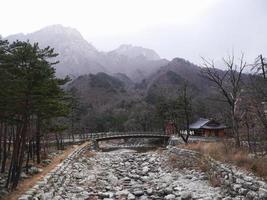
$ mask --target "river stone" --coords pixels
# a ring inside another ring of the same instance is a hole
[[[71,191],[73,193],[78,193],[83,191],[84,189],[81,187],[76,187],[78,186],[70,188],[69,187],[69,191]]]
[[[238,191],[238,193],[242,195],[246,195],[248,191],[248,190],[244,188],[240,188]]]
[[[39,169],[37,167],[33,166],[32,167],[28,169],[28,173],[31,174],[35,174],[39,173]]]
[[[261,188],[259,190],[259,198],[263,199],[267,199],[267,189]]]
[[[135,199],[135,195],[134,195],[131,193],[129,193],[127,199],[130,200],[134,200]]]
[[[54,198],[53,196],[53,200],[61,200],[63,198],[59,196],[55,196]]]
[[[164,192],[167,194],[171,194],[173,192],[172,187],[168,186],[170,187],[165,188]]]
[[[120,190],[122,191],[118,191],[114,194],[117,196],[128,196],[129,192],[128,190]]]
[[[153,193],[153,189],[149,188],[147,190],[147,194],[150,195]]]
[[[145,174],[149,171],[149,167],[148,166],[144,166],[142,170],[143,174]]]
[[[138,190],[140,189],[136,190],[132,193],[135,194],[133,195],[140,196],[144,194],[144,191],[142,190]]]
[[[28,178],[28,174],[27,176],[25,172],[21,172],[20,177],[24,179]]]
[[[169,200],[174,200],[175,199],[175,195],[173,194],[169,194],[165,196],[164,199]]]
[[[146,195],[142,195],[139,199],[140,200],[149,200],[147,196]]]
[[[113,198],[114,197],[114,193],[112,192],[106,192],[102,194],[106,196],[104,197]]]
[[[253,181],[253,177],[248,176],[244,176],[243,179],[248,182],[252,182]]]
[[[231,187],[233,187],[233,190],[237,192],[242,186],[241,184],[235,184]]]
[[[246,196],[247,199],[249,200],[253,200],[253,199],[258,197],[257,193],[253,191],[249,191]]]
[[[31,196],[29,195],[24,195],[20,197],[19,196],[18,200],[30,200],[31,198]]]
[[[181,199],[184,200],[189,200],[193,197],[192,196],[191,192],[182,192],[181,195]]]

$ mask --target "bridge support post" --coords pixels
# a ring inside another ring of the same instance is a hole
[[[163,140],[163,144],[165,147],[168,146],[169,142],[169,138],[164,137]]]
[[[98,150],[99,148],[98,141],[97,140],[93,140],[93,148],[94,150]]]

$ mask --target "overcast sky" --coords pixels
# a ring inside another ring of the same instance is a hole
[[[217,60],[233,51],[238,55],[243,51],[249,61],[261,53],[267,56],[267,0],[22,0],[0,0],[0,35],[5,36],[21,32],[26,33],[35,31],[49,25],[56,24],[73,27],[80,31],[85,38],[97,48],[104,51],[113,49],[124,43],[147,47],[155,50],[161,57],[169,59],[176,57],[182,57],[198,64],[201,64],[201,56]]]

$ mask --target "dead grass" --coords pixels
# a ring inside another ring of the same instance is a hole
[[[186,145],[182,145],[183,148],[185,148],[197,151],[207,156],[209,156],[216,160],[232,164],[249,171],[254,173],[259,176],[265,178],[263,179],[267,180],[267,159],[265,158],[253,158],[249,157],[249,152],[245,149],[241,148],[237,149],[233,143],[223,141],[225,142],[208,142],[210,143],[204,142],[194,143]]]
[[[199,170],[203,172],[207,175],[210,185],[214,187],[220,187],[221,185],[221,181],[211,169],[211,163],[206,159],[208,158],[204,156],[193,158],[190,159],[194,159],[190,161],[192,162],[189,161],[190,158],[188,157],[182,156],[178,156],[175,154],[171,154],[168,158],[165,164],[172,169],[177,169],[181,170],[186,169],[194,169]]]
[[[206,157],[202,156],[199,161],[198,164],[198,168],[208,176],[208,179],[211,186],[216,187],[220,187],[222,184],[220,180],[221,179],[217,177],[213,170],[210,169],[212,169],[211,164],[207,159]]]
[[[89,151],[85,151],[82,155],[86,157],[87,158],[93,157],[97,154],[95,152]]]
[[[205,160],[203,156],[199,161],[198,163],[198,167],[201,171],[206,173],[210,171],[211,167],[210,168],[210,163]]]
[[[175,155],[174,154],[169,156],[166,164],[173,169],[182,169],[187,167],[185,163],[186,162],[182,162],[184,161],[180,159]]]
[[[164,152],[165,148],[160,147],[156,149],[157,154],[158,153],[161,154]]]
[[[203,157],[193,157],[181,155],[174,154],[170,154],[168,157],[168,158],[165,163],[165,166],[171,167],[173,169],[180,169],[178,170],[186,169],[190,169],[188,170],[195,169],[199,169],[204,172],[208,171],[209,170],[209,166],[207,166],[207,163],[209,162],[204,161]]]
[[[221,187],[222,183],[221,183],[220,179],[213,174],[212,175],[207,178],[209,178],[209,182],[211,186],[216,187]]]

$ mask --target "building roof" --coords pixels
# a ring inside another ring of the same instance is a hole
[[[192,129],[198,129],[205,125],[206,124],[210,121],[209,119],[201,118],[200,117],[197,121],[191,124],[190,124],[189,128]]]
[[[214,129],[212,130],[217,129],[224,129],[227,127],[224,125],[219,123],[212,119],[199,118],[197,121],[191,124],[190,124],[189,128],[192,129]]]

